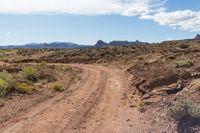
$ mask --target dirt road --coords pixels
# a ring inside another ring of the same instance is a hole
[[[20,112],[11,114],[7,119],[0,119],[0,132],[5,133],[71,133],[77,132],[94,133],[113,133],[142,132],[141,126],[139,126],[141,121],[139,117],[138,112],[131,108],[130,108],[126,98],[126,92],[128,88],[126,81],[123,75],[119,70],[115,69],[110,69],[105,67],[92,65],[75,65],[82,68],[85,74],[80,82],[72,87],[70,89],[69,93],[65,93],[63,92],[47,100],[41,101],[33,106],[25,110],[20,110]]]

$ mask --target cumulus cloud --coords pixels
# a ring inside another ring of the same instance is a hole
[[[180,27],[180,29],[190,31],[200,31],[200,11],[183,10],[183,11],[165,12],[165,11],[157,13],[156,13],[153,15],[147,15],[141,16],[141,19],[151,19],[156,22],[160,24],[161,25],[167,25],[173,28],[174,29],[176,29],[176,27]]]
[[[185,10],[168,12],[166,7],[164,6],[167,0],[0,0],[0,14],[67,14],[90,15],[110,15],[110,14],[126,16],[138,16],[142,19],[146,19],[155,21],[161,25],[166,25],[171,27],[174,29],[179,28],[183,30],[194,31],[200,31],[200,11]]]
[[[91,15],[99,15],[114,14],[130,16],[133,16],[137,15],[146,14],[154,7],[155,7],[155,3],[162,3],[161,0],[0,0],[0,13],[15,14],[46,14],[59,13],[70,14]]]

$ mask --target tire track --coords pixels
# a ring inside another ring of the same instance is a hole
[[[75,126],[79,125],[86,116],[87,114],[95,103],[96,102],[92,103],[89,101],[95,101],[100,94],[101,96],[102,89],[104,88],[106,80],[105,76],[101,77],[106,74],[104,73],[103,75],[101,71],[95,69],[89,68],[82,66],[80,66],[81,68],[86,70],[88,74],[88,76],[87,80],[84,84],[80,85],[74,90],[71,93],[71,95],[60,94],[54,98],[47,102],[41,104],[31,109],[25,114],[24,113],[23,117],[14,123],[13,124],[9,124],[9,128],[5,129],[3,133],[9,133],[18,132],[22,133],[33,132],[63,132],[66,127],[67,123],[71,123],[72,122]],[[76,119],[71,120],[69,119],[72,118],[77,115]],[[66,120],[70,120],[70,121],[66,122],[64,118],[66,118]]]
[[[99,84],[96,90],[89,95],[89,96],[82,105],[82,107],[81,107],[77,110],[78,111],[74,113],[71,118],[74,118],[72,119],[67,123],[66,124],[65,128],[60,132],[74,132],[74,130],[78,131],[79,132],[81,131],[83,127],[82,128],[82,124],[86,122],[88,118],[88,115],[90,112],[98,102],[100,99],[103,93],[103,92],[105,89],[107,81],[107,73],[106,73],[103,71],[101,71],[101,78],[99,80]]]
[[[70,95],[63,94],[59,94],[56,99],[54,98],[47,102],[41,104],[40,106],[36,105],[36,107],[32,108],[22,116],[20,120],[12,122],[9,126],[7,126],[3,133],[69,133],[102,133],[106,132],[113,133],[119,133],[123,132],[132,133],[133,131],[137,133],[141,130],[140,125],[139,114],[129,107],[126,99],[124,99],[124,95],[129,88],[128,87],[121,71],[115,69],[111,69],[104,67],[95,65],[91,65],[71,64],[74,66],[82,68],[86,73],[87,77],[85,81],[82,80],[82,83],[78,84],[77,87],[72,89]]]

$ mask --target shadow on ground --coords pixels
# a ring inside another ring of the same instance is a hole
[[[187,117],[178,122],[177,128],[178,132],[179,133],[198,133],[198,132],[200,129],[200,118],[196,119],[198,118]]]

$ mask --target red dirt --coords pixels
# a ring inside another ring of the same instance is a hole
[[[126,81],[122,72],[117,69],[109,69],[101,66],[89,65],[72,65],[82,68],[84,73],[84,76],[80,82],[72,87],[66,92],[62,92],[53,97],[43,98],[37,101],[31,100],[30,99],[26,102],[18,103],[20,108],[13,109],[6,113],[1,113],[0,126],[0,132],[5,133],[11,133],[44,132],[48,133],[63,132],[84,132],[88,133],[97,132],[136,132],[140,132],[147,131],[148,126],[140,119],[139,114],[134,108],[130,108],[130,106],[128,102],[126,92],[130,89],[127,85]],[[0,113],[4,110],[0,109]]]

